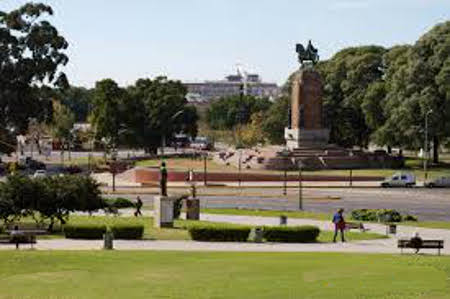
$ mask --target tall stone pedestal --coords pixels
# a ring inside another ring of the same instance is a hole
[[[329,140],[329,129],[295,129],[285,128],[285,135],[284,133],[287,148],[292,151],[293,150],[302,147],[317,148],[321,148],[327,145]]]
[[[200,218],[200,200],[195,198],[191,198],[193,199],[186,199],[186,206],[187,210],[186,215],[186,219],[191,220],[199,220]]]
[[[163,227],[173,227],[174,217],[173,211],[174,207],[174,203],[176,199],[175,197],[163,196],[154,196],[154,227],[158,228]]]
[[[319,73],[312,68],[301,69],[294,78],[292,83],[290,127],[285,129],[285,137],[287,148],[291,150],[301,147],[321,148],[327,145],[329,140],[329,129],[325,128],[323,123],[322,90],[322,82]]]

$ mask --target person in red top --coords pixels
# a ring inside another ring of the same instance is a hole
[[[345,242],[344,234],[345,224],[345,220],[343,216],[343,214],[344,210],[341,208],[334,214],[332,222],[334,223],[335,227],[335,231],[333,239],[333,242],[336,242],[336,238],[338,234],[339,230],[341,234],[341,241],[344,242]]]

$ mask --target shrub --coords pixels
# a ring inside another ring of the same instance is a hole
[[[102,239],[104,234],[108,227],[104,224],[77,224],[75,225],[66,225],[64,228],[64,233],[66,238],[79,239]],[[144,231],[144,226],[141,224],[115,224],[110,227],[115,239],[142,239]]]
[[[133,202],[128,199],[120,197],[118,197],[119,198],[105,200],[107,203],[118,209],[127,208],[134,208],[135,206],[135,204]]]
[[[402,217],[402,221],[410,221],[417,222],[418,220],[418,218],[412,215],[408,214]]]
[[[295,227],[279,226],[273,227],[264,227],[264,237],[266,241],[273,242],[301,243],[309,243],[316,242],[317,238],[320,233],[320,228],[313,226],[299,226]]]
[[[66,238],[79,239],[102,239],[103,235],[106,231],[106,225],[100,224],[84,224],[82,225],[78,224],[76,225],[65,225],[64,228],[64,233]]]
[[[402,218],[401,214],[397,211],[392,209],[357,209],[352,211],[351,215],[353,219],[363,221],[373,221],[394,222],[401,222]]]
[[[222,225],[224,226],[201,225],[194,225],[196,226],[189,227],[188,230],[192,239],[198,241],[214,241],[237,242],[243,242],[247,241],[251,228],[244,226],[230,226]]]
[[[142,239],[144,231],[144,227],[143,225],[135,224],[122,224],[120,225],[115,225],[111,227],[111,232],[112,230],[115,239]]]

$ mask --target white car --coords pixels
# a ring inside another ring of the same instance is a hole
[[[431,181],[425,183],[425,186],[430,188],[437,187],[450,187],[450,177],[441,177],[436,179],[435,179]]]
[[[38,170],[34,173],[33,178],[35,178],[46,177],[47,175],[47,174],[46,170]]]
[[[397,173],[393,175],[391,176],[393,177],[386,178],[381,184],[382,187],[412,187],[417,184],[416,183],[416,179],[414,175],[410,173]]]

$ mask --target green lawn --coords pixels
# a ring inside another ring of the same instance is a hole
[[[106,251],[82,251],[72,252],[50,251],[1,251],[0,256],[0,298],[196,298],[381,298],[448,298],[450,271],[450,257],[373,255],[325,253],[247,253],[199,252]]]

